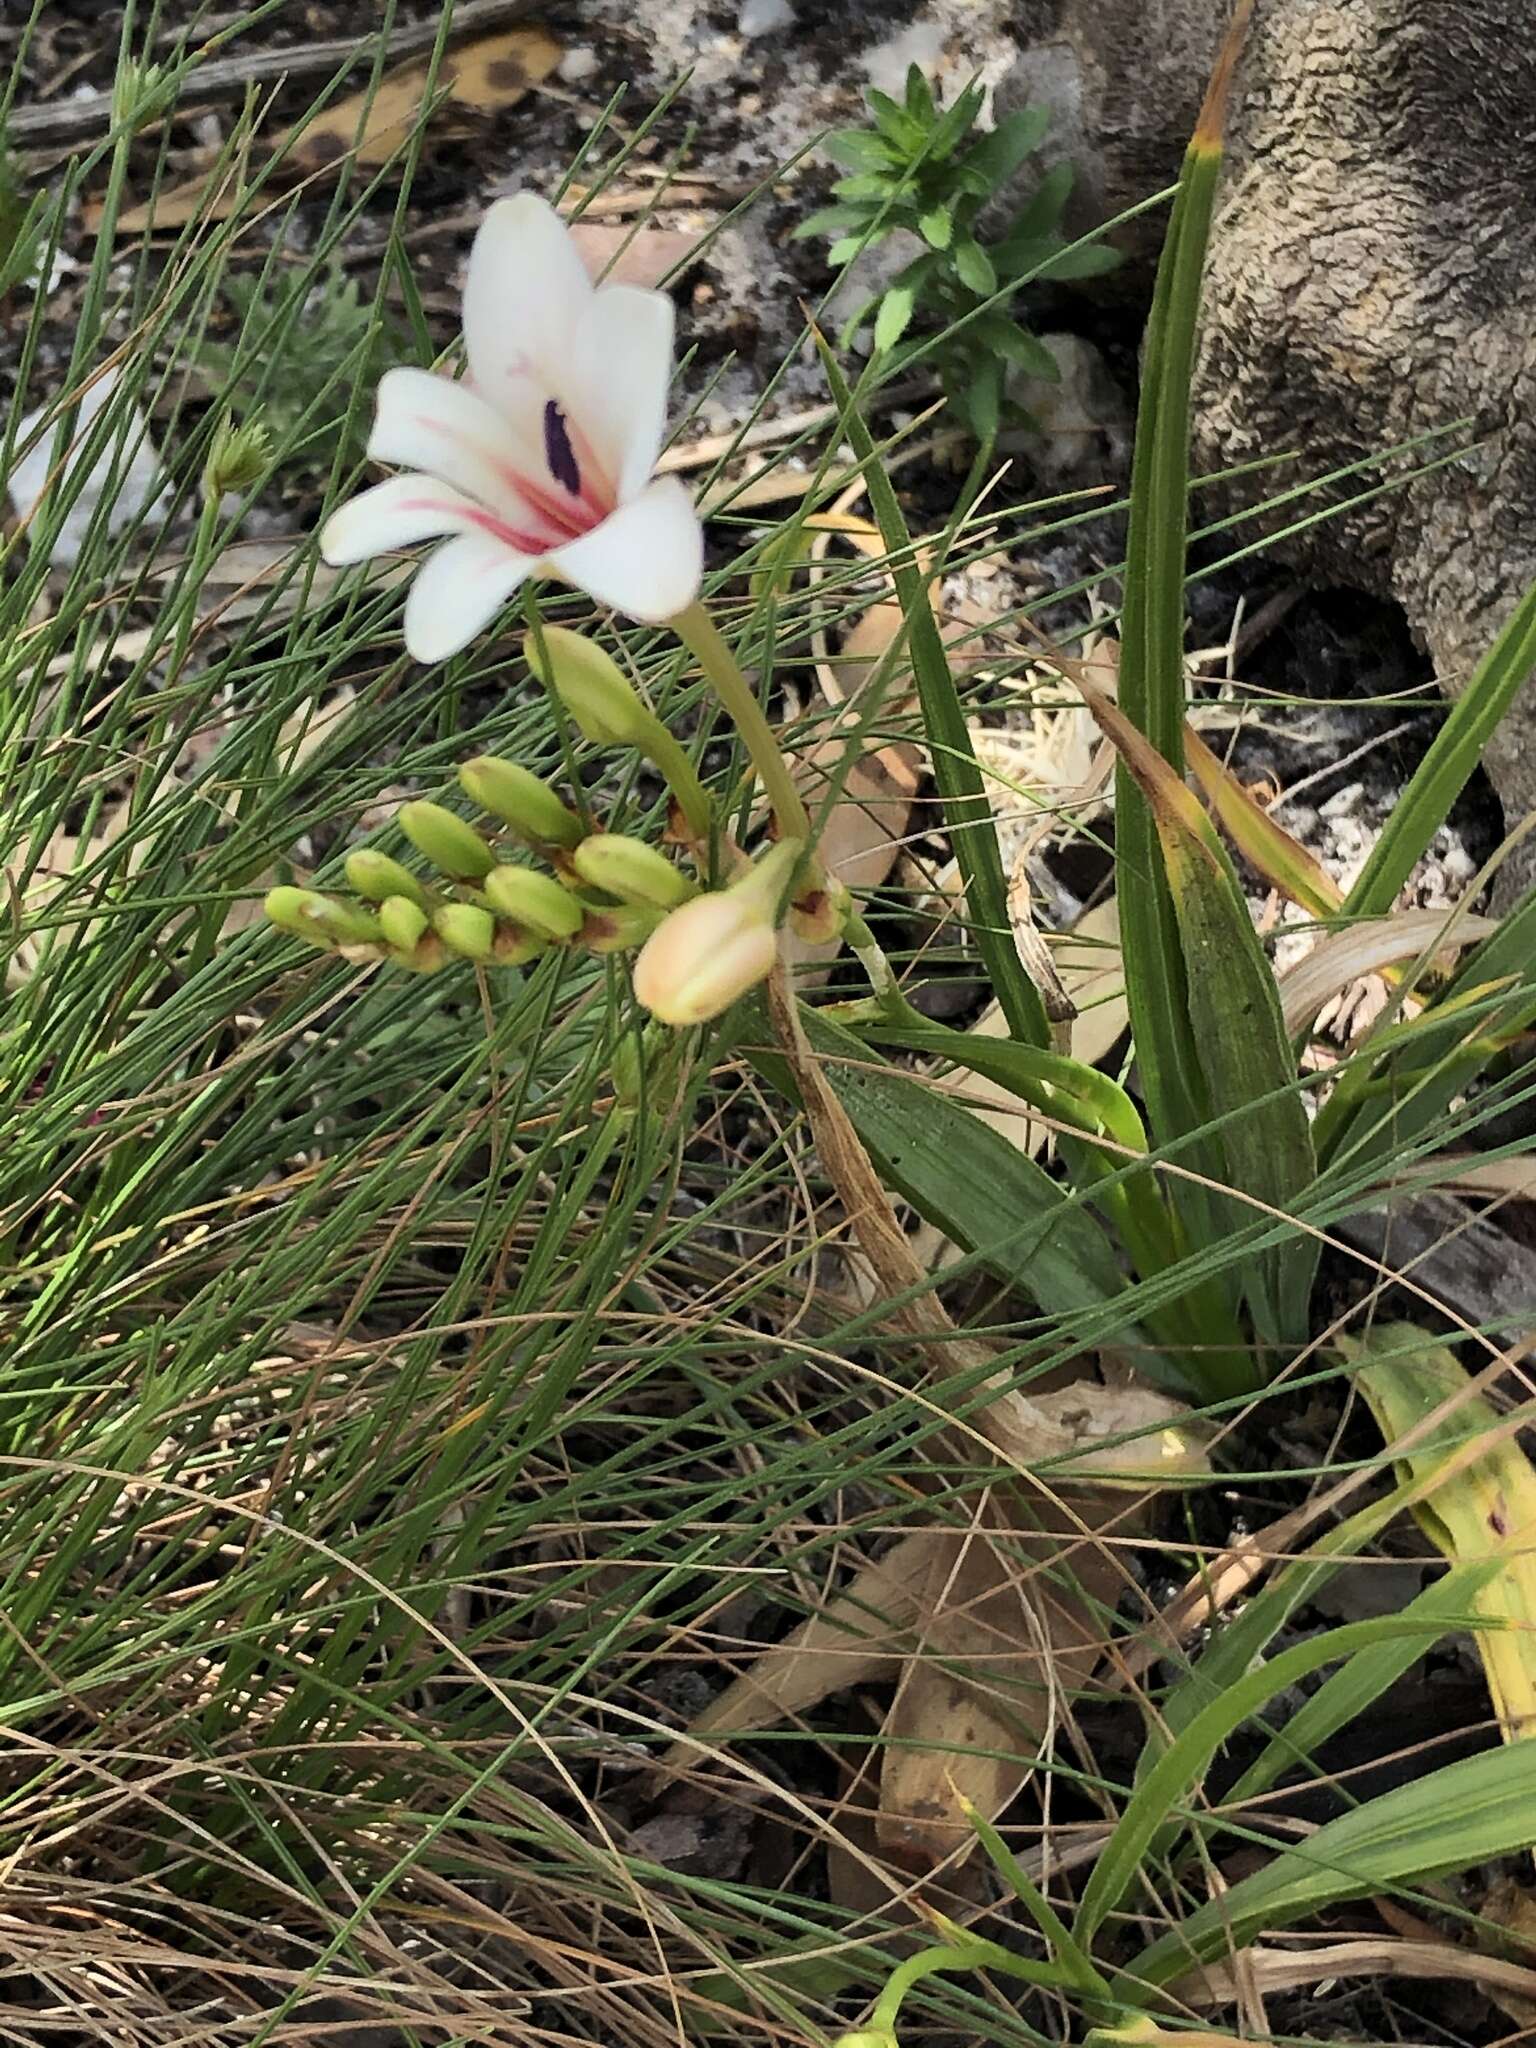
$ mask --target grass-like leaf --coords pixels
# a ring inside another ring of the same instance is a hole
[[[1135,1959],[1120,1979],[1121,1992],[1131,1997],[1230,1947],[1240,1949],[1261,1932],[1281,1929],[1345,1899],[1364,1897],[1519,1852],[1536,1840],[1536,1742],[1523,1742],[1473,1756],[1428,1773],[1324,1825],[1300,1845],[1281,1851],[1271,1863],[1209,1901]]]
[[[1295,1082],[1295,1066],[1273,974],[1252,923],[1242,889],[1213,825],[1184,781],[1110,701],[1089,691],[1091,707],[1117,749],[1152,818],[1166,888],[1173,909],[1185,968],[1189,1019],[1202,1050],[1205,1078],[1214,1113],[1224,1119],[1219,1135],[1231,1186],[1284,1213],[1304,1194],[1316,1177],[1310,1128]],[[1317,1240],[1291,1229],[1274,1248],[1259,1252],[1245,1270],[1245,1290],[1257,1332],[1265,1343],[1296,1346],[1305,1341],[1309,1298],[1317,1261]]]
[[[1447,715],[1430,747],[1399,798],[1343,906],[1350,916],[1380,915],[1389,910],[1480,761],[1487,742],[1536,664],[1536,588],[1534,584],[1524,595]]]
[[[871,506],[889,558],[891,575],[904,615],[915,680],[948,830],[965,880],[967,909],[988,977],[1016,1038],[1040,1046],[1049,1044],[1049,1030],[1040,996],[1020,963],[1013,940],[1006,885],[989,803],[941,636],[928,599],[927,575],[917,562],[902,508],[844,376],[825,344],[820,354],[845,431],[866,476]]]

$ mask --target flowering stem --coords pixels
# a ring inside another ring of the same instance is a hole
[[[730,650],[700,601],[696,601],[668,622],[698,662],[739,733],[774,811],[781,836],[808,844],[812,836],[809,817],[768,720]]]
[[[673,734],[658,719],[654,731],[648,734],[643,748],[672,791],[691,839],[696,846],[707,848],[711,836],[712,814],[710,801],[689,755]]]
[[[849,913],[843,936],[870,980],[877,1013],[900,1012],[906,1006],[889,961],[862,915],[855,911]]]
[[[1056,1987],[1070,1985],[1070,1976],[1055,1965],[1030,1961],[984,1939],[964,1937],[950,1945],[934,1947],[910,1957],[893,1971],[871,2012],[869,2031],[893,2035],[903,1998],[923,1977],[939,1972],[990,1968],[1035,1984]]]

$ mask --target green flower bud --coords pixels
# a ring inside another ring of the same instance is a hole
[[[403,898],[426,912],[430,907],[430,898],[420,880],[395,859],[373,849],[363,848],[350,853],[345,860],[345,871],[349,882],[355,891],[368,901],[384,905],[390,898]]]
[[[650,1021],[639,1034],[633,1030],[625,1030],[614,1045],[610,1068],[616,1103],[620,1110],[633,1111],[640,1105],[648,1080],[656,1079],[659,1066],[676,1044],[674,1036]]]
[[[588,911],[580,937],[580,943],[593,953],[601,955],[628,950],[645,942],[660,921],[660,913],[646,905],[622,904]]]
[[[398,895],[383,900],[378,912],[378,921],[385,940],[395,951],[411,954],[430,926],[430,917],[417,901]]]
[[[343,947],[377,945],[382,942],[382,931],[377,918],[372,912],[346,901],[324,898],[319,909],[312,913],[316,924],[335,945]]]
[[[292,886],[279,886],[270,889],[264,900],[264,912],[269,921],[283,931],[321,945],[327,942],[315,923],[310,906],[323,904],[323,899],[314,892]]]
[[[237,424],[226,415],[216,427],[211,448],[204,466],[202,484],[205,498],[215,505],[228,493],[244,494],[255,489],[266,478],[271,462],[270,437],[266,427],[258,418]]]
[[[417,973],[426,973],[438,970],[445,964],[447,956],[444,946],[436,934],[429,931],[409,953],[392,953],[389,962],[394,967]]]
[[[521,839],[534,846],[572,847],[581,839],[584,829],[579,818],[544,781],[516,764],[486,754],[466,763],[457,771],[460,784],[471,800],[510,827]]]
[[[515,927],[498,926],[494,951],[495,963],[501,966],[520,966],[538,957],[547,950],[547,942],[543,937]]]
[[[493,958],[497,933],[494,920],[489,912],[475,905],[454,903],[439,906],[433,913],[432,922],[433,928],[449,949],[467,959],[478,962],[488,962]]]
[[[135,133],[157,117],[174,101],[177,89],[166,65],[145,60],[131,58],[118,62],[112,84],[112,117],[114,125]]]
[[[398,814],[399,824],[414,847],[453,879],[480,881],[496,862],[490,847],[469,824],[433,801],[418,800],[403,804]]]
[[[670,909],[697,893],[697,885],[661,853],[643,841],[621,835],[604,833],[587,838],[573,851],[572,864],[580,878],[593,887],[626,902],[648,904],[662,910]]]
[[[271,890],[264,901],[267,917],[281,928],[320,945],[341,946],[376,945],[382,942],[381,926],[371,912],[306,889],[281,887]]]
[[[567,941],[581,930],[585,914],[584,908],[569,892],[551,878],[527,868],[504,864],[491,869],[482,886],[486,899],[500,916],[546,940]]]
[[[559,698],[585,737],[596,743],[645,746],[657,723],[613,660],[593,642],[568,629],[548,625],[524,640],[524,653],[531,669]]]

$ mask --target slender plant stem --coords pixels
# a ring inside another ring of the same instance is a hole
[[[809,845],[813,834],[809,817],[769,722],[729,648],[701,603],[697,600],[668,623],[694,655],[740,735],[774,811],[781,835]]]
[[[646,738],[645,751],[668,784],[677,802],[690,835],[696,844],[707,848],[711,836],[712,810],[709,797],[687,752],[673,734],[658,720],[655,731]]]
[[[894,1970],[871,2012],[868,2032],[894,2037],[895,2025],[906,1994],[923,1978],[934,1973],[991,1968],[1033,1984],[1064,1988],[1072,1983],[1069,1974],[1057,1966],[1019,1957],[989,1941],[963,1939],[950,1945],[932,1948],[908,1958]]]

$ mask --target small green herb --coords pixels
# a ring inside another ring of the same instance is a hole
[[[938,336],[928,344],[948,397],[982,441],[1020,409],[1007,398],[1007,371],[1012,366],[1033,377],[1056,382],[1060,372],[1052,352],[1007,310],[1015,289],[1032,280],[1088,277],[1114,267],[1120,256],[1108,245],[1070,246],[1059,225],[1072,182],[1071,166],[1061,163],[1045,173],[1029,202],[996,240],[982,241],[975,228],[982,209],[1042,144],[1049,125],[1049,111],[1033,106],[1005,116],[990,133],[974,134],[984,94],[972,83],[946,108],[940,108],[926,79],[914,64],[901,103],[875,89],[867,94],[872,126],[831,132],[823,146],[849,173],[834,186],[834,202],[798,225],[795,236],[831,235],[830,262],[839,267],[903,229],[927,245],[881,292],[862,303],[844,329],[844,340],[873,313],[876,351],[890,353],[919,322]]]
[[[205,337],[195,351],[198,367],[238,415],[260,412],[274,446],[283,449],[290,467],[318,470],[331,466],[338,436],[345,434],[344,461],[360,459],[369,419],[366,407],[347,420],[355,390],[370,390],[385,370],[413,354],[403,326],[380,317],[356,281],[335,268],[317,280],[309,270],[253,276],[227,275],[221,291],[233,317],[234,342]]]

